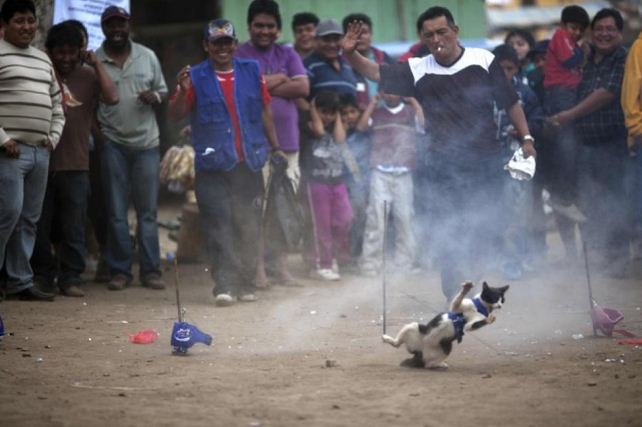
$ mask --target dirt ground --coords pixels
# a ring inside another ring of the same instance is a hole
[[[122,292],[108,292],[103,284],[87,283],[85,299],[58,297],[54,303],[5,300],[0,307],[7,335],[0,344],[0,426],[161,426],[184,425],[231,426],[422,426],[462,425],[549,426],[641,426],[642,418],[642,348],[618,344],[615,338],[593,338],[587,309],[588,303],[583,266],[559,263],[558,242],[551,235],[552,249],[548,266],[512,284],[496,323],[466,336],[454,349],[445,372],[399,366],[409,354],[381,343],[382,307],[381,280],[344,273],[342,282],[326,283],[303,279],[299,288],[274,287],[259,294],[260,301],[223,308],[215,307],[206,265],[181,265],[181,294],[188,321],[215,336],[213,346],[196,345],[186,357],[172,356],[168,338],[176,315],[172,269],[165,271],[169,286],[165,291],[151,291],[136,285]],[[387,329],[390,333],[411,320],[426,321],[445,307],[436,270],[402,275],[388,279]],[[594,295],[605,306],[621,309],[626,317],[620,326],[642,336],[642,283],[639,279],[612,280],[594,271]],[[154,344],[140,345],[129,343],[128,335],[149,327],[161,333]],[[292,268],[299,277],[306,276],[297,257],[291,257]],[[484,278],[492,284],[505,283],[492,275]]]

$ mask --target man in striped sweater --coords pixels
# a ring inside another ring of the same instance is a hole
[[[65,122],[61,100],[61,94],[51,62],[45,53],[30,46],[36,31],[35,7],[32,0],[5,0],[0,11],[0,15],[5,38],[0,41],[0,141],[0,266],[4,267],[5,275],[3,288],[7,294],[16,294],[28,299],[52,299],[53,295],[34,287],[33,276],[29,261],[34,245],[37,221],[40,215],[46,186],[50,152],[59,140]]]

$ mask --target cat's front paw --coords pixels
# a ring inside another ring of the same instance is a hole
[[[474,286],[472,282],[470,281],[465,281],[461,286],[463,291],[466,292],[470,291],[473,287]]]
[[[490,313],[487,318],[487,324],[491,324],[495,322],[496,320],[496,316],[492,313]]]

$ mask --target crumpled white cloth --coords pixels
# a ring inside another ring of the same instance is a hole
[[[536,162],[534,157],[532,156],[525,158],[522,148],[518,148],[514,153],[511,159],[503,168],[508,171],[513,179],[520,180],[529,180],[534,177],[536,168]]]

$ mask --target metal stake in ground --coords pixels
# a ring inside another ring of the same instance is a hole
[[[593,333],[594,336],[597,336],[597,330],[595,324],[593,320],[593,311],[595,308],[595,302],[592,295],[592,289],[590,277],[589,265],[587,251],[586,243],[584,238],[583,229],[581,226],[579,227],[581,238],[582,248],[584,260],[586,277],[589,299],[589,305],[590,309],[589,313],[591,314]]]
[[[387,296],[386,290],[387,286],[387,270],[386,266],[387,252],[388,221],[391,202],[384,200],[383,230],[382,257],[382,285],[383,313],[382,317],[383,331],[384,336],[386,333],[386,326]]]
[[[177,258],[176,254],[168,253],[167,258],[172,261],[174,266],[175,286],[176,303],[178,312],[178,321],[183,323],[183,312],[182,307],[180,301],[179,282],[179,278]]]

